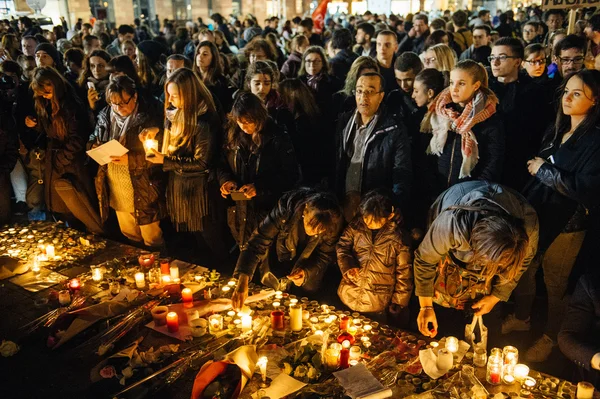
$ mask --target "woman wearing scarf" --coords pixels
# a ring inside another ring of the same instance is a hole
[[[105,50],[94,50],[85,58],[84,62],[83,71],[78,80],[80,95],[83,101],[87,104],[94,114],[96,117],[100,111],[106,107],[105,90],[109,82],[109,72],[108,65],[112,57]]]
[[[471,60],[466,60],[458,63],[450,74],[450,86],[441,92],[428,106],[428,111],[422,125],[422,131],[434,134],[427,151],[438,156],[438,166],[436,176],[438,193],[459,182],[474,179],[496,181],[500,178],[504,152],[504,133],[502,123],[495,114],[498,101],[495,95],[489,90],[487,73],[481,65]]]
[[[112,140],[118,141],[130,151],[121,157],[112,157],[112,161],[106,165],[100,166],[96,178],[96,189],[99,200],[101,218],[103,223],[107,220],[110,208],[115,210],[121,231],[129,240],[153,248],[160,248],[163,244],[162,230],[159,225],[161,219],[165,214],[163,174],[162,169],[146,160],[144,147],[137,137],[146,130],[154,130],[160,140],[162,136],[163,113],[158,102],[150,96],[139,96],[139,89],[131,78],[124,76],[116,76],[111,81],[106,90],[108,105],[98,115],[95,131],[90,137],[88,147],[93,147]]]

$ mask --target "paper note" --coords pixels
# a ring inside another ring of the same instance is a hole
[[[334,375],[344,389],[347,395],[354,399],[374,399],[387,398],[392,396],[392,391],[384,387],[372,374],[362,362],[354,366],[342,371],[335,372]]]
[[[284,397],[293,393],[303,388],[306,384],[291,377],[285,373],[281,373],[278,377],[273,380],[272,381],[269,387],[264,389],[265,393],[264,396],[267,396],[271,399],[278,399]],[[253,399],[258,399],[258,392],[252,395]]]
[[[114,139],[98,147],[91,150],[87,151],[87,154],[101,166],[108,164],[111,160],[111,156],[122,156],[126,154],[129,150],[122,145]]]

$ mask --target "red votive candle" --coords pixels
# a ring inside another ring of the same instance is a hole
[[[151,268],[154,264],[155,259],[154,254],[150,253],[151,254],[141,254],[138,258],[138,262],[140,266],[142,269],[147,270]]]
[[[348,341],[344,341],[342,344],[343,347],[340,352],[340,368],[345,369],[349,367],[349,362],[350,352],[349,350],[350,344]]]
[[[169,332],[172,333],[178,332],[179,329],[178,316],[176,312],[169,312],[166,319],[167,323],[167,327]]]
[[[490,382],[493,384],[500,384],[501,377],[500,373],[496,372],[492,372],[491,374],[490,372]]]
[[[344,341],[348,341],[352,346],[355,342],[355,338],[353,335],[346,331],[343,331],[338,337],[337,339],[338,343],[343,344]]]
[[[284,328],[284,312],[280,311],[273,311],[271,314],[271,319],[272,329],[275,330],[283,330]]]
[[[169,275],[170,277],[170,265],[168,259],[161,259],[160,262],[161,275]]]
[[[192,290],[189,288],[184,288],[181,292],[182,300],[185,308],[189,308],[193,307],[193,297]]]
[[[340,318],[340,330],[345,330],[349,327],[350,317],[346,315]]]
[[[71,280],[70,281],[68,286],[70,290],[74,292],[80,289],[81,287],[81,285],[79,279],[75,278]]]

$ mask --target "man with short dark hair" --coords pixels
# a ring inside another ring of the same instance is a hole
[[[544,37],[538,33],[540,26],[539,22],[529,21],[522,26],[522,39],[526,47],[528,44],[542,43]]]
[[[304,18],[300,23],[297,28],[297,34],[301,34],[307,37],[311,46],[319,46],[323,47],[324,45],[321,35],[313,32],[313,28],[314,24],[311,18]]]
[[[412,94],[414,82],[416,75],[423,70],[423,63],[417,54],[412,52],[406,52],[397,57],[394,66],[394,72],[398,86],[410,97]]]
[[[489,26],[485,25],[479,25],[474,28],[472,35],[473,43],[470,47],[460,54],[459,61],[470,59],[488,66],[489,64],[487,57],[491,54],[491,49],[489,45],[491,40],[491,30]]]
[[[84,36],[82,40],[83,44],[83,48],[85,55],[91,54],[90,53],[95,50],[100,49],[101,49],[101,44],[99,39],[97,36],[89,34],[89,35]]]
[[[425,42],[430,33],[428,25],[428,17],[423,14],[416,14],[413,19],[413,25],[407,35],[403,38],[398,47],[398,52],[400,54],[406,51],[411,51],[418,54],[423,53]]]
[[[357,56],[369,56],[376,59],[376,46],[372,41],[375,35],[375,29],[373,25],[367,22],[363,22],[357,25],[356,35],[355,36],[356,42],[359,46],[356,52]]]
[[[487,25],[491,27],[491,18],[490,11],[485,9],[483,9],[478,12],[477,16],[478,17],[471,20],[468,25],[470,27],[482,25]]]
[[[332,49],[335,54],[335,56],[330,59],[331,74],[342,81],[345,80],[353,62],[357,59],[357,55],[351,51],[352,42],[353,42],[350,30],[343,28],[334,31],[331,40]]]
[[[385,93],[388,94],[393,90],[398,88],[395,78],[394,67],[395,54],[398,48],[397,38],[396,34],[388,30],[383,30],[377,35],[376,42],[377,61],[379,65],[381,75],[385,78]]]
[[[583,69],[586,46],[585,38],[579,36],[574,34],[571,34],[559,41],[555,46],[553,50],[553,60],[558,67],[559,74],[555,74],[555,79],[557,76],[561,82],[565,76]]]
[[[121,45],[124,41],[129,40],[133,40],[135,37],[135,30],[132,26],[128,25],[120,25],[118,29],[118,36],[111,44],[106,47],[106,51],[113,57],[120,55],[122,55],[121,49]]]
[[[37,39],[33,36],[24,36],[21,40],[21,49],[24,55],[29,56],[35,56],[35,49],[38,44],[38,43]]]
[[[22,33],[22,37],[27,36],[35,36],[36,34],[40,34],[42,33],[39,27],[34,26],[33,22],[30,18],[26,16],[23,16],[19,18],[18,23],[18,27],[19,29]]]
[[[167,57],[166,68],[166,78],[168,78],[177,70],[183,68],[192,68],[192,63],[189,58],[183,55],[179,54],[174,54]]]
[[[536,155],[540,147],[542,138],[551,113],[547,102],[543,101],[545,96],[545,91],[543,87],[535,82],[527,73],[522,72],[521,65],[524,58],[524,47],[519,39],[506,37],[495,41],[491,51],[490,62],[492,74],[489,74],[489,87],[498,97],[499,103],[496,110],[505,127],[506,145],[503,173],[503,177],[500,182],[520,191],[531,176],[525,167],[527,161]]]
[[[565,14],[563,10],[559,9],[549,9],[544,13],[543,20],[548,29],[545,37],[542,43],[544,46],[548,46],[550,38],[553,32],[557,30],[562,28],[564,23],[565,18]]]
[[[471,31],[467,27],[468,16],[465,11],[459,10],[452,15],[452,22],[454,29],[454,42],[458,47],[460,51],[457,51],[458,55],[463,52],[469,48],[473,43],[473,39]]]
[[[269,19],[268,20],[268,24],[264,29],[262,34],[264,38],[265,37],[266,37],[268,33],[274,33],[278,35],[277,28],[279,21],[279,19],[275,16],[274,16]]]
[[[587,37],[591,42],[591,48],[592,54],[596,57],[600,52],[600,14],[596,14],[591,16],[587,23],[586,27],[584,31]]]
[[[345,198],[345,217],[350,220],[356,211],[361,195],[373,189],[382,188],[392,191],[392,197],[396,207],[405,207],[408,203],[412,179],[412,171],[409,139],[403,125],[399,123],[393,112],[383,104],[385,80],[379,73],[369,72],[358,78],[355,91],[357,109],[344,114],[340,118],[336,131],[336,188],[340,198]]]

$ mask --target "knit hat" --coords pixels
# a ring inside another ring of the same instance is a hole
[[[42,51],[46,53],[54,60],[55,66],[59,69],[63,67],[62,57],[58,51],[52,44],[48,43],[41,43],[36,46],[35,53],[39,52],[37,51]]]
[[[168,54],[168,49],[164,47],[161,43],[151,40],[146,40],[141,42],[137,45],[137,49],[144,54],[151,66],[160,62],[162,56]]]

